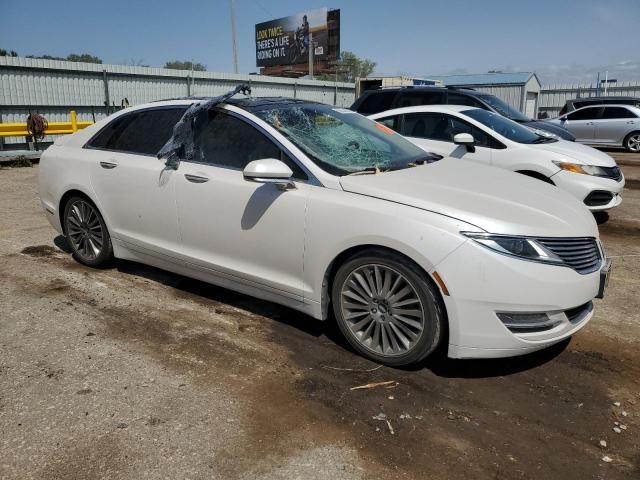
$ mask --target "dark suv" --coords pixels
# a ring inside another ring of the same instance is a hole
[[[370,115],[392,109],[411,106],[444,104],[465,105],[476,107],[495,112],[512,120],[531,128],[552,133],[566,140],[575,141],[575,136],[565,129],[556,125],[531,119],[512,107],[501,99],[493,95],[470,89],[421,86],[388,88],[365,90],[350,108],[364,115]]]
[[[640,107],[640,98],[628,96],[598,96],[594,97],[586,97],[567,100],[565,104],[559,112],[558,117],[572,111],[586,106],[603,105],[628,105],[636,107]]]

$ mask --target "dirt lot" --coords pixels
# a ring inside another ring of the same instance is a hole
[[[602,229],[604,244],[616,263],[607,298],[597,302],[595,319],[569,343],[529,357],[492,361],[456,361],[437,359],[411,371],[380,368],[348,351],[330,323],[320,323],[288,309],[137,264],[120,262],[115,269],[95,271],[73,262],[63,239],[55,234],[40,211],[35,182],[37,168],[0,169],[0,479],[59,478],[239,478],[290,479],[294,478],[601,479],[639,479],[640,471],[640,238],[630,229],[616,227],[627,213],[640,218],[639,191],[626,191],[624,206]],[[393,388],[350,390],[355,385],[394,380]]]

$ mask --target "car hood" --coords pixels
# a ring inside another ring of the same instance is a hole
[[[527,122],[517,122],[530,128],[535,129],[543,130],[554,134],[565,140],[571,141],[572,142],[576,140],[576,138],[572,133],[562,126],[547,122],[535,120],[531,120]]]
[[[399,203],[455,218],[478,227],[490,233],[516,235],[553,237],[598,236],[597,226],[591,213],[577,200],[563,191],[541,181],[501,169],[478,165],[465,160],[447,158],[438,162],[400,170],[375,174],[341,176],[341,186],[345,191]]]
[[[569,160],[581,164],[608,167],[616,166],[615,160],[607,154],[599,150],[576,142],[571,142],[560,140],[559,141],[540,144],[527,145],[535,149],[551,152],[559,156],[556,160],[561,161]]]

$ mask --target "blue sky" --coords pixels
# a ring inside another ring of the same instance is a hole
[[[495,69],[510,71],[537,71],[543,83],[557,83],[565,81],[592,81],[596,71],[608,69],[611,76],[619,80],[640,79],[640,40],[638,36],[640,0],[577,1],[549,0],[523,1],[462,1],[456,0],[410,1],[406,0],[382,1],[334,0],[330,3],[302,0],[236,0],[239,66],[242,73],[255,72],[254,23],[322,7],[341,8],[341,48],[377,62],[377,73],[419,75],[466,72],[475,73]],[[172,59],[190,59],[205,64],[210,71],[232,71],[231,39],[228,0],[102,0],[67,0],[63,2],[0,0],[0,48],[15,49],[21,54],[48,54],[57,56],[85,52],[99,56],[106,63],[143,63],[158,67]]]

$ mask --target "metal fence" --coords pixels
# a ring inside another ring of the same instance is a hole
[[[598,95],[604,96],[604,87],[600,86],[599,93],[595,84],[566,84],[564,85],[546,85],[542,87],[539,100],[539,114],[545,112],[549,118],[556,117],[567,100],[578,98],[590,97]],[[607,87],[607,96],[631,96],[640,97],[640,81],[630,81],[611,84]]]
[[[29,111],[36,111],[52,122],[69,121],[69,110],[76,110],[79,121],[96,121],[120,108],[125,99],[130,105],[134,105],[162,99],[191,96],[216,96],[224,93],[241,83],[250,84],[254,96],[285,96],[349,107],[355,99],[355,85],[347,83],[284,78],[263,76],[177,70],[119,65],[95,64],[15,57],[0,57],[0,123],[13,123],[24,122]],[[24,143],[23,138],[6,138],[4,143]],[[44,142],[53,140],[47,137]]]

